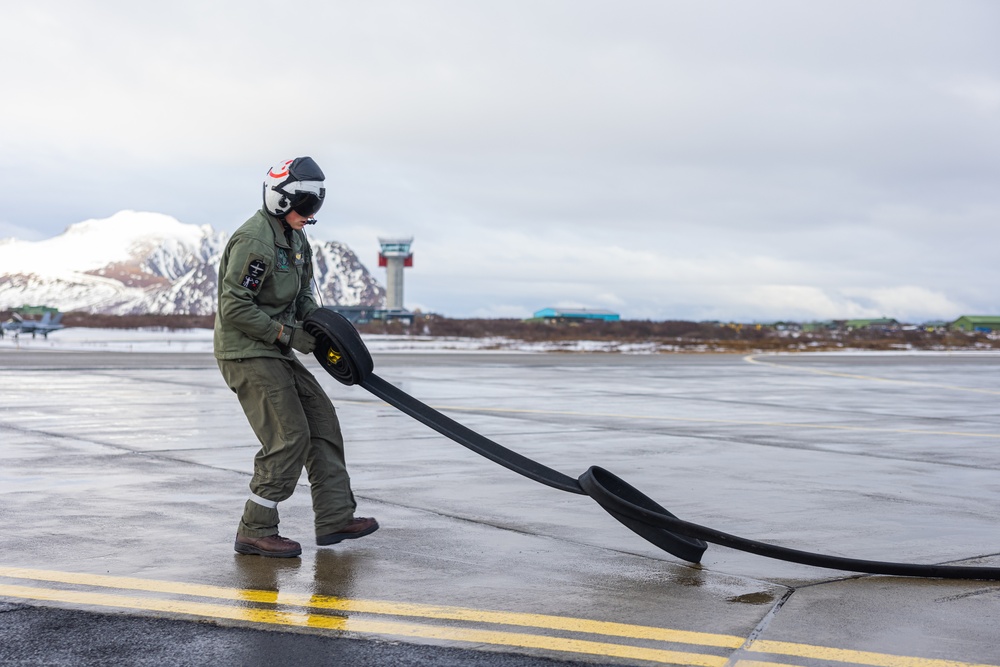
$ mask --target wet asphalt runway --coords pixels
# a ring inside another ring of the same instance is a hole
[[[309,362],[339,408],[360,515],[378,516],[383,528],[369,537],[326,549],[312,545],[308,488],[281,505],[282,533],[303,542],[303,558],[286,561],[237,556],[231,546],[257,446],[234,397],[224,385],[210,354],[83,353],[2,349],[0,358],[0,664],[112,664],[251,664],[260,656],[291,655],[301,664],[544,664],[551,659],[585,664],[798,665],[870,665],[918,667],[1000,663],[1000,583],[865,576],[774,561],[710,544],[700,567],[684,563],[630,533],[589,499],[538,485],[473,454],[354,387],[341,386]],[[1000,355],[653,356],[477,354],[376,354],[375,373],[495,441],[574,477],[593,464],[613,471],[683,519],[783,546],[862,559],[1000,566],[1000,408]]]

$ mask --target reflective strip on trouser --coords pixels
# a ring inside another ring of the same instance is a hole
[[[258,357],[239,360],[219,360],[218,364],[227,383],[237,395],[249,422],[262,445],[254,460],[254,474],[250,483],[251,493],[274,504],[291,497],[305,465],[311,488],[317,535],[334,532],[350,520],[356,507],[344,459],[344,443],[336,413],[329,398],[309,371],[296,359]],[[278,510],[247,500],[238,531],[245,536],[258,537],[277,534]]]
[[[277,507],[277,501],[270,501],[251,493],[250,500],[255,503],[264,507],[273,509]]]

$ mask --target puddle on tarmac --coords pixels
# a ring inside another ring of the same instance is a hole
[[[772,603],[774,599],[774,595],[767,592],[755,592],[728,598],[727,602],[759,605]]]

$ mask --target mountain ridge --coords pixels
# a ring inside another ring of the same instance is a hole
[[[108,218],[87,220],[69,225],[62,234],[40,242],[0,239],[0,309],[18,308],[25,304],[46,305],[60,310],[116,315],[209,315],[215,313],[218,281],[217,266],[229,236],[206,225],[186,224],[161,213],[121,211]],[[378,307],[384,304],[385,290],[344,243],[309,239],[314,251],[315,285],[319,299],[326,305],[354,305]]]

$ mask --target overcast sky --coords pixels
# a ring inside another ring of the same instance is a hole
[[[34,0],[4,3],[0,69],[0,236],[39,240],[59,234],[68,224],[125,210],[153,211],[232,232],[260,206],[260,182],[270,165],[301,154],[314,157],[327,174],[328,198],[312,236],[347,243],[382,282],[377,262],[378,235],[413,235],[415,263],[406,273],[406,306],[456,317],[521,317],[545,306],[605,307],[630,318],[758,321],[888,316],[916,322],[1000,311],[1000,1],[829,1],[449,0],[143,3]]]

